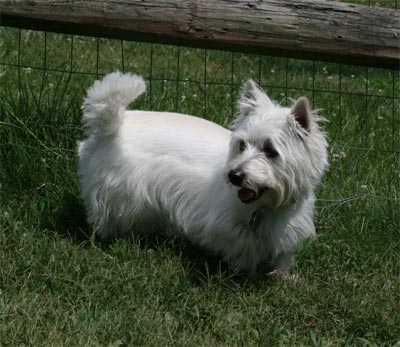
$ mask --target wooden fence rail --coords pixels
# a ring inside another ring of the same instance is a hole
[[[107,0],[0,0],[0,24],[5,26],[118,39],[151,42],[236,51],[362,65],[399,69],[400,65],[400,10],[377,8],[324,0],[187,0]]]

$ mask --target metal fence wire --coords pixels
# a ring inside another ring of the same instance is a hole
[[[20,102],[25,93],[32,95],[34,106],[38,111],[51,104],[55,111],[59,106],[58,116],[47,120],[56,123],[60,121],[57,117],[68,117],[73,114],[71,123],[79,127],[79,107],[86,88],[95,80],[107,73],[116,70],[133,72],[144,76],[148,85],[146,95],[134,107],[145,109],[193,114],[216,121],[227,127],[235,116],[237,100],[241,84],[250,77],[260,84],[271,98],[286,106],[301,95],[306,95],[311,102],[328,121],[324,126],[329,135],[331,167],[318,193],[318,205],[320,212],[339,208],[344,205],[358,203],[356,208],[375,209],[379,206],[394,213],[394,218],[399,218],[400,192],[400,90],[399,71],[284,58],[172,46],[22,30],[13,28],[1,28],[3,50],[0,54],[2,100],[13,97],[8,94],[8,86],[4,84],[4,76],[17,85]],[[74,147],[65,144],[65,151],[73,153]]]

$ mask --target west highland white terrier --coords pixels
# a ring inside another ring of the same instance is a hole
[[[286,274],[294,264],[294,254],[300,242],[315,234],[313,220],[315,196],[314,191],[327,167],[327,141],[318,124],[321,118],[311,111],[306,97],[299,98],[291,108],[281,107],[270,99],[255,82],[249,80],[243,87],[238,104],[239,114],[230,131],[212,122],[192,116],[168,112],[126,111],[127,106],[145,91],[145,82],[140,76],[115,72],[94,83],[89,90],[83,104],[83,123],[87,138],[79,144],[79,177],[89,223],[94,224],[98,235],[103,239],[127,236],[133,234],[142,235],[161,228],[183,234],[192,241],[220,255],[234,270],[252,273],[261,268]]]

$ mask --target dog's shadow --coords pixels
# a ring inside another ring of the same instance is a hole
[[[165,247],[181,258],[185,269],[188,271],[188,279],[195,284],[199,282],[209,281],[214,278],[230,280],[241,283],[249,279],[244,273],[236,273],[232,271],[227,263],[221,260],[219,256],[214,254],[199,246],[195,245],[186,239],[163,232],[156,232],[140,238],[134,237],[125,240],[128,242],[133,242],[143,249],[152,249],[156,250]],[[91,247],[94,241],[99,248],[106,250],[116,241],[100,241],[94,234],[94,230],[86,221],[85,211],[82,200],[77,195],[71,194],[65,194],[57,205],[53,213],[44,215],[41,224],[50,230],[53,230],[62,237],[67,238],[77,245]]]
[[[52,212],[43,216],[42,221],[42,225],[47,228],[54,231],[61,236],[69,238],[73,243],[80,244],[88,244],[92,238],[92,233],[91,228],[86,221],[86,218],[83,203],[79,197],[71,193],[66,193],[60,200]]]

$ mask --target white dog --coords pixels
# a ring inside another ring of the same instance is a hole
[[[231,131],[206,120],[187,115],[162,112],[127,111],[126,107],[146,90],[143,77],[116,72],[108,75],[101,81],[96,81],[89,90],[83,105],[83,121],[87,138],[79,144],[79,175],[89,223],[94,224],[100,238],[122,237],[133,233],[144,234],[160,228],[182,233],[194,242],[221,255],[233,269],[253,273],[260,267],[286,273],[294,263],[294,254],[299,243],[315,233],[313,221],[314,191],[327,167],[327,142],[318,125],[320,118],[311,112],[306,97],[299,98],[290,109],[275,104],[251,79],[244,85],[239,102],[239,116],[233,123]]]

